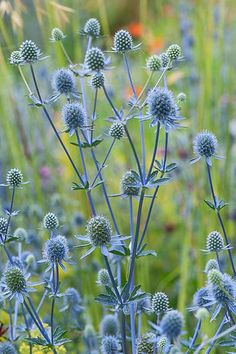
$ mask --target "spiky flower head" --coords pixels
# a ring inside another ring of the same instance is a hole
[[[206,248],[208,252],[216,252],[221,251],[224,247],[224,242],[223,238],[219,232],[215,231],[213,231],[208,235],[206,244]]]
[[[9,342],[2,342],[4,343],[0,343],[0,354],[17,354],[17,352],[13,345]]]
[[[11,261],[9,260],[6,265],[6,271],[9,268],[16,267],[22,270],[24,269],[24,265],[22,261],[19,257],[13,256],[11,257]]]
[[[140,339],[137,346],[137,350],[138,354],[144,354],[142,353],[149,354],[153,354],[155,350],[155,341],[156,337],[154,333],[150,332],[146,333],[140,338]]]
[[[48,213],[44,216],[43,223],[43,225],[45,229],[54,230],[58,228],[59,224],[59,222],[57,216],[53,213],[50,212]]]
[[[162,67],[165,68],[166,68],[169,62],[169,58],[167,54],[166,53],[162,53],[161,52],[160,57],[162,63]]]
[[[4,274],[5,283],[9,292],[13,293],[11,294],[17,293],[21,293],[25,291],[26,287],[26,280],[25,275],[21,269],[15,266],[11,267],[9,267]]]
[[[39,58],[41,53],[37,45],[31,40],[25,40],[21,45],[19,49],[22,60],[26,63],[32,63],[36,62]]]
[[[169,307],[169,301],[168,297],[165,293],[161,292],[156,292],[153,296],[151,302],[151,306],[152,312],[153,312],[158,315],[158,314],[163,313],[167,311]]]
[[[99,71],[105,68],[105,58],[104,54],[100,48],[94,47],[87,51],[85,58],[85,63],[88,69],[94,71]]]
[[[167,89],[163,88],[154,88],[149,94],[147,99],[148,107],[148,112],[150,116],[154,117],[153,122],[152,120],[151,126],[155,125],[159,121],[162,126],[167,130],[176,126],[177,125],[176,120],[178,117],[178,108],[172,92]]]
[[[221,286],[223,280],[223,276],[221,272],[220,271],[216,269],[213,269],[209,271],[207,275],[208,279],[210,283],[217,286]]]
[[[204,287],[200,289],[194,294],[193,301],[193,305],[198,308],[206,306],[207,303],[209,303],[208,296],[209,298],[209,291],[208,287]]]
[[[132,46],[133,42],[131,34],[127,31],[122,29],[122,30],[117,31],[114,36],[114,40],[113,47],[116,52],[124,52],[132,49]]]
[[[51,41],[59,41],[63,40],[66,36],[64,34],[61,29],[57,28],[53,28],[51,32]]]
[[[186,100],[186,94],[182,92],[180,92],[177,96],[177,101],[180,102],[185,102]]]
[[[115,315],[109,314],[107,315],[105,315],[101,322],[100,327],[100,332],[102,336],[117,336],[118,334],[119,327],[117,318]]]
[[[73,130],[84,125],[84,122],[86,118],[86,113],[84,109],[81,104],[77,103],[68,103],[63,106],[62,114],[63,118],[63,120],[70,130]]]
[[[94,89],[98,89],[102,87],[103,87],[105,80],[104,74],[101,72],[97,72],[92,76],[91,81],[91,85]]]
[[[8,186],[13,187],[19,187],[23,180],[23,176],[20,170],[16,168],[11,168],[7,173],[6,178],[6,182]]]
[[[150,56],[147,60],[146,64],[147,70],[148,68],[151,72],[158,71],[162,68],[162,60],[159,56],[154,54],[155,55]]]
[[[157,346],[160,353],[164,353],[167,345],[168,343],[168,338],[164,336],[162,336],[158,339]]]
[[[205,267],[205,273],[208,273],[210,270],[215,269],[219,270],[219,266],[217,261],[214,259],[210,259],[207,263]]]
[[[118,354],[119,352],[119,343],[117,338],[112,336],[106,336],[102,338],[101,353],[104,354]]]
[[[180,46],[176,44],[171,44],[173,45],[169,46],[166,52],[167,56],[172,60],[175,60],[179,58],[181,54],[181,48]]]
[[[10,64],[15,65],[17,65],[21,64],[23,60],[22,61],[21,52],[19,51],[13,51],[10,56],[9,60]]]
[[[113,123],[109,131],[109,135],[114,138],[119,140],[123,137],[125,132],[123,124],[119,122],[114,122],[116,123]]]
[[[75,92],[75,78],[72,72],[68,69],[66,69],[62,68],[55,71],[53,77],[52,82],[52,86],[55,91],[60,94],[64,94],[67,95],[71,93]]]
[[[207,131],[203,131],[199,133],[198,133],[194,139],[193,142],[193,149],[195,154],[199,157],[204,157],[208,158],[214,155],[216,151],[218,143],[216,137],[211,132]]]
[[[100,285],[106,286],[110,285],[110,277],[108,271],[105,269],[100,269],[97,276],[97,283]]]
[[[93,217],[88,221],[86,228],[86,232],[91,242],[94,246],[99,246],[104,245],[109,242],[110,242],[112,235],[112,229],[109,220],[104,217],[105,216],[98,216],[100,215]]]
[[[66,260],[68,257],[68,251],[69,253],[67,239],[63,236],[59,235],[57,236],[52,238],[48,240],[45,244],[43,252],[44,259],[51,263],[59,263],[61,266],[62,261]]]
[[[223,304],[230,302],[232,302],[232,298],[235,298],[236,292],[236,288],[235,281],[227,274],[223,274],[222,279],[220,284],[215,284],[214,286],[212,282],[211,292],[214,298],[218,303]]]
[[[179,311],[175,310],[171,310],[164,315],[161,321],[160,325],[164,334],[169,338],[177,338],[181,333],[183,326],[183,319],[182,315]]]
[[[0,234],[4,235],[5,236],[7,232],[8,224],[8,220],[5,218],[0,218]]]
[[[90,36],[97,37],[100,35],[100,25],[99,21],[95,18],[90,18],[85,24],[84,29],[84,33],[85,33]]]
[[[133,171],[128,171],[122,176],[121,181],[121,188],[122,194],[129,196],[138,196],[140,189],[139,185],[138,187],[137,184],[137,180],[136,176]]]
[[[18,228],[14,231],[14,237],[18,238],[21,241],[26,241],[28,236],[28,235],[27,231],[23,228],[20,227]]]
[[[72,309],[77,312],[77,313],[82,311],[82,305],[81,307],[82,300],[80,295],[78,291],[74,288],[67,288],[65,292],[64,300],[64,304],[68,310],[68,308]]]

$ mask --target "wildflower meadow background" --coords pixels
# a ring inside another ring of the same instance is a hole
[[[236,267],[235,237],[236,209],[235,179],[236,173],[235,36],[236,30],[235,19],[236,3],[232,0],[161,1],[157,0],[82,1],[0,0],[0,190],[1,209],[0,222],[0,354],[22,353],[104,353],[234,353],[236,346]]]

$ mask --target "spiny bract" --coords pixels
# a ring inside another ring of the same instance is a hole
[[[200,289],[194,294],[193,301],[193,305],[197,307],[203,307],[209,302],[208,297],[209,299],[209,289],[208,287],[204,287]]]
[[[90,219],[87,224],[86,229],[87,235],[89,236],[91,243],[95,246],[100,246],[110,242],[112,234],[112,229],[110,223],[105,217],[101,216],[95,216]]]

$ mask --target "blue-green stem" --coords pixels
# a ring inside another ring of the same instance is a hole
[[[8,219],[7,222],[7,226],[6,230],[5,241],[7,240],[7,237],[10,224],[12,215],[14,202],[15,192],[15,187],[13,187],[12,190],[11,202],[10,206]]]
[[[15,301],[14,315],[13,328],[13,340],[16,340],[16,329],[17,325],[18,313],[18,307],[19,305],[17,301]]]
[[[153,153],[152,159],[149,170],[147,175],[146,182],[147,182],[151,174],[155,160],[157,151],[158,144],[160,131],[160,123],[158,120],[157,126],[155,142]]]
[[[217,330],[210,345],[206,351],[206,354],[209,354],[213,348],[217,339],[217,337],[221,332],[222,331],[225,324],[225,315]]]
[[[197,323],[193,337],[191,341],[190,345],[186,354],[190,352],[194,345],[196,341],[199,334],[199,333],[201,326],[202,321],[199,319]]]
[[[34,70],[32,65],[30,65],[31,72],[34,83],[38,97],[42,105],[42,107],[43,111],[51,126],[64,151],[70,162],[73,168],[81,183],[84,184],[83,180],[80,174],[71,157],[58,132],[47,110],[43,104],[42,98],[40,93],[39,89],[35,75]]]
[[[27,334],[28,334],[28,338],[31,338],[31,335],[29,323],[26,315],[25,309],[22,303],[21,305],[22,313],[23,315],[26,328]],[[32,343],[29,342],[29,354],[32,354]]]
[[[52,291],[53,293],[51,311],[51,342],[54,346],[54,318],[55,302],[58,290],[59,290],[59,270],[58,263],[53,263],[52,268],[53,266],[52,272],[53,276],[52,281],[53,287]]]
[[[142,157],[142,167],[143,179],[145,179],[146,171],[146,156],[145,147],[144,130],[144,126],[143,121],[140,117],[140,131],[141,139]],[[134,97],[137,101],[137,96],[136,92],[132,78],[131,73],[129,66],[128,59],[126,55],[126,53],[123,54],[124,61],[131,87]],[[142,116],[142,111],[139,107],[139,111],[141,118]]]
[[[149,208],[147,217],[145,223],[141,238],[138,246],[137,251],[139,251],[142,245],[148,226],[151,216],[153,206],[154,206],[155,199],[159,190],[160,186],[159,184],[156,188],[151,201]],[[162,178],[163,177],[165,173],[167,157],[168,143],[168,138],[169,134],[170,133],[166,132],[165,143],[164,154],[163,167],[163,171],[160,178]]]
[[[112,272],[107,256],[104,255],[103,257],[104,257],[106,267],[109,274],[110,279],[118,301],[121,306],[123,306],[123,302],[120,294],[118,289]]]
[[[121,324],[121,328],[122,344],[122,353],[124,354],[128,354],[126,338],[126,322],[125,315],[122,309],[120,312]]]
[[[125,132],[129,141],[137,166],[142,183],[144,182],[143,179],[142,171],[138,156],[134,145],[130,135],[128,129],[126,125],[124,125]],[[107,98],[109,104],[119,120],[121,121],[122,119],[118,111],[115,107],[105,87],[106,86],[103,86],[103,90],[106,98]]]
[[[92,120],[91,131],[90,143],[92,144],[93,140],[93,134],[94,126],[96,115],[97,99],[98,93],[98,89],[96,89],[95,92],[94,100],[94,104],[92,116]]]
[[[217,207],[217,200],[214,189],[212,179],[211,172],[211,168],[207,162],[206,163],[208,179],[212,196],[215,209],[218,219],[224,235],[225,241],[227,245],[230,245],[228,236],[222,219],[220,212]],[[232,255],[231,250],[229,247],[228,249],[227,249],[231,265],[234,277],[235,275],[236,277],[236,273]]]
[[[130,306],[130,318],[131,336],[132,350],[132,354],[136,354],[136,333],[135,314],[135,307],[134,303],[131,303]],[[129,212],[130,218],[130,227],[131,245],[131,254],[133,254],[134,250],[134,234],[133,215],[133,205],[132,196],[130,196],[129,199],[129,208],[130,214]],[[133,290],[134,286],[134,276],[132,277],[131,286],[131,291]]]

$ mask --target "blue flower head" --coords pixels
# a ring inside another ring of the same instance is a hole
[[[151,302],[151,306],[152,312],[153,312],[157,315],[161,313],[164,313],[168,310],[169,306],[169,301],[168,297],[165,293],[161,292],[156,292],[153,296]]]
[[[55,71],[53,75],[52,82],[52,86],[55,92],[55,94],[58,98],[61,95],[67,95],[65,96],[71,95],[74,97],[78,97],[78,93],[76,91],[76,84],[74,74],[68,69],[66,69],[62,68]]]
[[[153,354],[155,351],[155,344],[156,338],[155,334],[151,332],[147,332],[139,339],[137,347],[137,353],[140,354],[144,354],[142,353],[149,354]]]
[[[102,338],[101,353],[104,354],[118,354],[119,352],[119,343],[117,338],[113,336],[105,336]]]
[[[68,103],[63,106],[62,114],[63,118],[63,119],[66,125],[70,131],[70,135],[74,134],[75,129],[83,127],[85,119],[86,119],[86,113],[84,109],[81,104],[77,103]]]
[[[168,311],[163,317],[160,324],[161,328],[163,332],[167,337],[171,339],[175,339],[181,334],[183,326],[183,317],[181,313],[179,311],[175,310],[170,310],[172,311]]]
[[[193,150],[196,156],[191,162],[193,163],[198,161],[202,158],[204,157],[205,158],[208,165],[211,165],[211,157],[219,158],[219,157],[215,155],[217,149],[218,143],[217,139],[216,139],[215,135],[210,132],[205,130],[197,134],[193,141]]]
[[[109,315],[105,315],[101,322],[100,326],[100,330],[101,336],[116,336],[118,335],[119,327],[117,318],[115,315],[107,314]]]
[[[59,235],[55,237],[53,237],[46,242],[44,247],[43,254],[43,261],[40,262],[48,262],[50,265],[49,269],[50,269],[52,265],[56,263],[60,265],[62,269],[65,269],[63,265],[63,261],[67,261],[69,257],[68,256],[69,251],[68,246],[67,239],[63,236]]]
[[[103,69],[104,69],[106,62],[104,54],[100,48],[94,47],[87,51],[85,58],[85,63],[87,68],[92,71],[99,71]]]
[[[14,346],[9,342],[2,342],[4,343],[0,343],[0,354],[17,354],[17,352]]]
[[[161,126],[163,126],[167,132],[172,128],[176,128],[178,125],[178,120],[181,119],[179,115],[179,110],[172,92],[164,88],[154,88],[149,94],[147,99],[148,109],[148,115],[152,117],[152,121],[150,125],[153,126],[160,122]]]
[[[83,33],[84,34],[94,37],[99,37],[100,33],[101,26],[100,25],[99,21],[95,18],[90,18],[85,24],[84,26]]]

